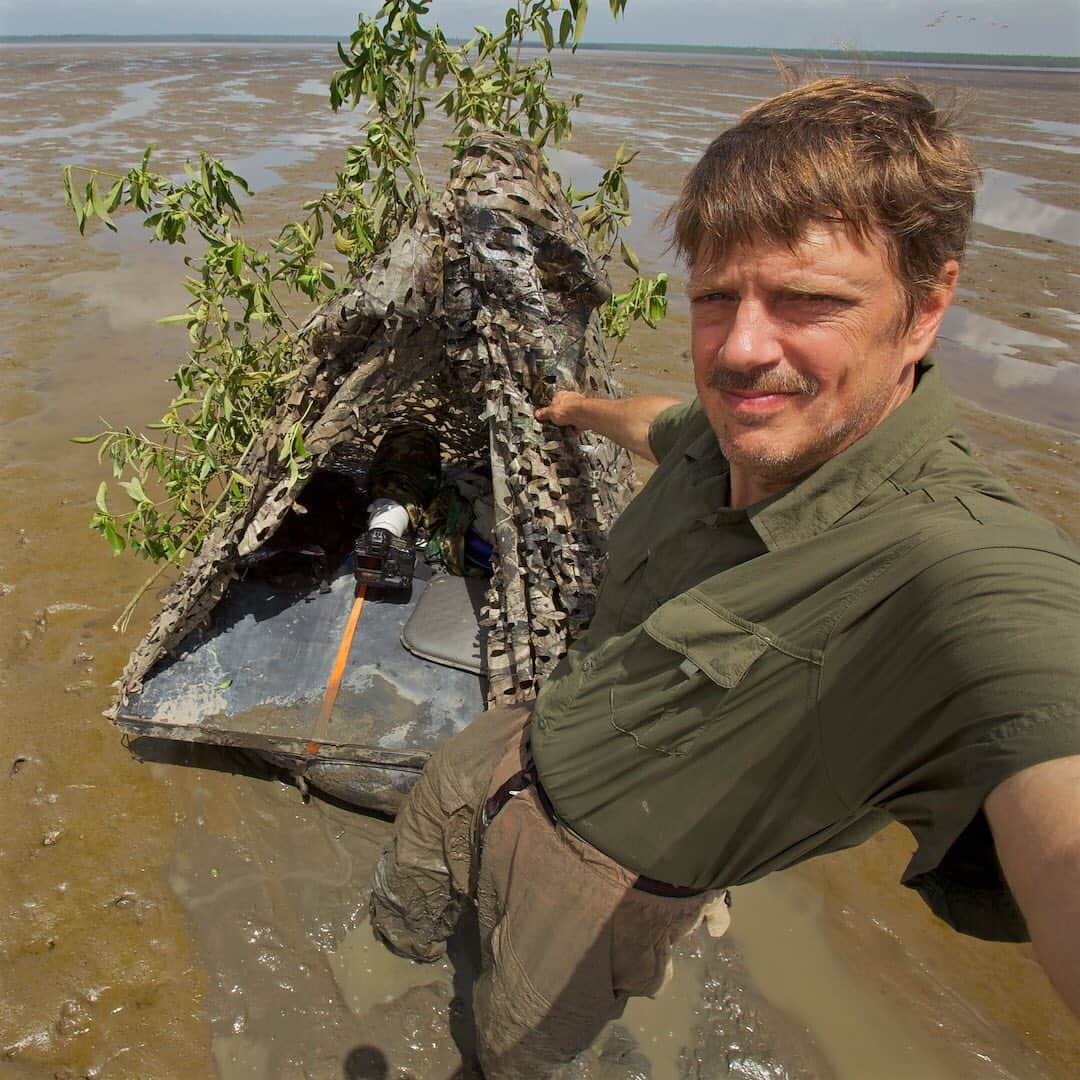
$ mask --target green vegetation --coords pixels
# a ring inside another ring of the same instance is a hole
[[[342,66],[330,82],[331,107],[366,105],[368,117],[358,144],[349,147],[333,188],[303,205],[304,217],[283,225],[267,251],[254,246],[244,237],[240,198],[248,192],[246,181],[209,156],[187,165],[184,183],[152,171],[150,148],[138,166],[122,174],[71,166],[63,170],[67,200],[81,234],[94,219],[115,230],[113,215],[124,209],[140,213],[154,239],[171,244],[200,241],[200,254],[187,255],[185,286],[192,298],[185,313],[162,320],[187,326],[189,355],[173,376],[177,392],[161,420],[142,429],[111,426],[78,442],[99,444],[99,458],[110,462],[125,508],[103,481],[91,524],[117,552],[127,549],[166,565],[197,551],[215,524],[247,503],[251,484],[243,472],[243,456],[274,414],[303,358],[304,346],[290,313],[298,304],[321,304],[340,287],[335,267],[325,259],[329,240],[348,259],[348,272],[359,276],[432,195],[418,148],[418,133],[430,111],[444,115],[452,125],[451,149],[458,150],[477,129],[492,129],[555,145],[568,135],[580,94],[561,99],[552,93],[552,52],[577,47],[586,26],[586,0],[515,0],[499,30],[477,29],[471,41],[448,42],[438,25],[426,22],[431,0],[387,0],[375,17],[359,16],[357,29],[338,51]],[[635,156],[622,148],[593,191],[567,191],[589,241],[604,264],[618,253],[637,276],[638,259],[618,234],[630,215],[625,170]],[[636,318],[654,325],[666,312],[666,276],[639,277],[602,312],[605,334],[620,340]],[[295,481],[303,475],[308,457],[299,421],[280,451],[280,462]],[[540,54],[522,55],[528,38],[543,42]],[[621,15],[627,0],[608,0],[612,14]]]

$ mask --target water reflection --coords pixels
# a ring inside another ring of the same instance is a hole
[[[1033,182],[1032,178],[993,169],[985,169],[976,207],[975,218],[977,222],[1004,230],[1032,234],[1074,245],[1080,245],[1080,212],[1068,210],[1045,203],[1021,193],[1020,188]]]
[[[1080,432],[1080,365],[1068,362],[1067,346],[1053,338],[1016,329],[962,308],[949,309],[934,351],[942,363],[946,380],[953,392],[983,408],[1021,419],[1058,427],[1068,431]],[[1060,352],[1063,363],[1038,363],[1022,358],[1019,350],[1033,348]]]
[[[239,104],[274,105],[273,99],[258,96],[247,90],[248,78],[237,78],[220,83],[219,89],[226,92],[224,96],[227,101]]]
[[[1024,348],[1061,350],[1067,348],[1064,343],[1052,337],[1018,329],[981,315],[962,307],[954,306],[947,311],[941,330],[942,336],[990,354],[1017,357]],[[1035,368],[1042,368],[1037,364],[1028,364]]]

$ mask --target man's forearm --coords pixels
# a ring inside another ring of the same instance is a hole
[[[679,403],[679,399],[663,396],[651,395],[615,399],[607,398],[589,398],[574,391],[557,391],[550,405],[536,411],[537,418],[543,422],[572,427],[579,432],[591,431],[608,438],[632,452],[652,461],[656,461],[649,442],[649,429],[656,416],[670,406]]]
[[[992,791],[985,804],[1001,866],[1028,924],[1035,955],[1064,999],[1080,1017],[1080,935],[1076,932],[1080,919],[1080,755],[1044,762],[1014,775]]]

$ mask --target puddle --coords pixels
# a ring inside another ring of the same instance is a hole
[[[1010,255],[1016,255],[1024,258],[1048,262],[1056,262],[1057,255],[1050,253],[1029,251],[1019,248],[992,244],[986,241],[974,240],[969,242],[969,248],[979,248],[988,250],[1005,252]]]
[[[277,186],[284,181],[278,170],[296,164],[306,159],[308,155],[299,148],[278,146],[268,148],[242,157],[225,159],[225,163],[228,168],[246,180],[253,195]]]
[[[129,84],[120,88],[125,101],[111,109],[106,115],[94,120],[67,126],[39,127],[10,136],[0,136],[0,145],[22,144],[29,142],[59,139],[116,127],[128,121],[154,114],[159,108],[164,93],[158,88],[166,84],[189,81],[196,76],[185,74]]]
[[[591,127],[594,133],[610,133],[621,139],[625,139],[629,150],[646,148],[673,156],[692,165],[700,156],[703,145],[716,134],[719,128],[700,133],[674,132],[666,130],[644,128],[631,117],[579,109],[573,116],[575,128]]]
[[[779,876],[736,889],[731,935],[757,988],[796,1022],[810,1030],[824,1050],[838,1080],[956,1080],[956,1074],[931,1047],[918,1044],[884,997],[873,994],[859,981],[869,973],[853,972],[839,961],[825,931],[822,900],[788,876]]]
[[[1062,319],[1070,330],[1080,331],[1080,313],[1059,308],[1050,307],[1046,309],[1047,313],[1057,316]],[[1044,295],[1051,298],[1056,298],[1056,294],[1048,290],[1044,290]]]
[[[680,1065],[681,1053],[694,1044],[694,1030],[701,1004],[703,985],[703,973],[699,955],[695,957],[685,943],[676,948],[673,975],[656,999],[631,998],[619,1023],[628,1030],[651,1063],[650,1080],[682,1080],[684,1073]]]
[[[318,79],[311,79],[309,78],[302,81],[296,88],[297,93],[322,97],[329,101],[329,89],[328,82]]]
[[[85,304],[83,310],[104,316],[108,329],[116,333],[160,332],[163,340],[174,330],[177,343],[186,340],[186,329],[181,325],[174,327],[155,327],[156,319],[185,311],[190,296],[183,287],[181,278],[183,251],[160,244],[147,244],[145,231],[133,217],[118,222],[120,233],[95,236],[95,246],[122,254],[142,245],[137,261],[125,258],[120,264],[106,269],[83,270],[54,277],[48,287],[51,295],[67,303],[62,306],[70,312]]]
[[[25,188],[28,184],[28,174],[24,169],[11,165],[4,165],[0,167],[0,184],[3,188],[12,189]],[[5,220],[7,216],[7,211],[5,211]]]
[[[971,141],[1010,147],[1020,146],[1033,149],[1074,154],[1080,154],[1080,147],[1061,143],[1046,143],[1027,140],[1013,139],[1007,139],[989,136],[970,136]]]
[[[219,89],[224,91],[223,100],[238,104],[250,104],[273,105],[273,100],[255,95],[246,89],[248,82],[248,78],[238,78],[219,83]]]
[[[27,247],[52,246],[71,242],[74,232],[74,228],[70,231],[59,228],[39,215],[19,212],[5,211],[0,221],[0,229],[13,235],[4,239],[5,243]]]
[[[1074,433],[1080,433],[1080,365],[1065,363],[1054,366],[1039,365],[1010,357],[991,358],[964,346],[940,338],[934,349],[934,355],[940,361],[946,384],[955,395],[989,411]]]
[[[395,955],[375,940],[370,924],[366,920],[346,935],[338,947],[326,957],[347,1005],[356,1016],[363,1016],[376,1006],[388,1004],[418,984],[439,983],[447,1000],[452,996],[453,972],[446,958],[429,965],[421,965]]]
[[[986,409],[1021,419],[1080,433],[1080,365],[1068,361],[1067,345],[1055,338],[1017,329],[955,305],[947,313],[933,353],[941,360],[946,381],[954,393]],[[1049,350],[1062,354],[1062,363],[1039,363],[1023,358],[1021,352],[1028,349]],[[1077,317],[1069,315],[1075,325]]]
[[[1018,329],[974,312],[968,309],[953,305],[947,312],[940,332],[941,336],[993,356],[1018,357],[1022,348],[1063,350],[1068,347],[1059,340],[1052,337]],[[1042,368],[1037,364],[1028,364],[1034,368]]]
[[[1033,182],[1029,177],[993,169],[985,169],[983,175],[983,182],[976,205],[975,220],[980,223],[1008,231],[1032,234],[1073,245],[1080,245],[1080,212],[1059,208],[1022,194],[1020,188]]]
[[[641,258],[669,270],[670,258],[665,255],[666,241],[654,223],[670,202],[670,198],[636,180],[628,175],[626,180],[629,191],[632,219],[624,231],[627,240]],[[587,156],[564,148],[548,151],[549,160],[565,181],[570,180],[577,189],[592,190],[604,169]]]
[[[1080,140],[1080,123],[1037,119],[1029,119],[1027,124],[1040,131],[1069,138]]]

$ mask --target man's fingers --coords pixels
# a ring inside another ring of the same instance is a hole
[[[560,390],[555,392],[549,404],[536,411],[536,418],[542,422],[564,427],[573,426],[572,418],[574,405],[581,399],[581,395],[575,391]]]

